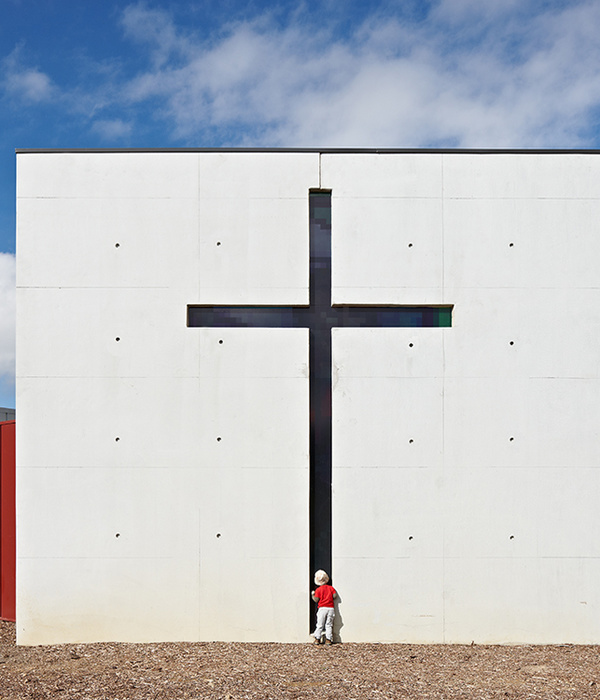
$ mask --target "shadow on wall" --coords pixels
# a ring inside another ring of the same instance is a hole
[[[333,637],[335,643],[342,643],[341,632],[342,627],[343,629],[344,623],[343,618],[340,612],[339,606],[343,602],[341,597],[339,593],[336,588],[337,596],[334,600],[334,607],[335,613],[333,631]]]

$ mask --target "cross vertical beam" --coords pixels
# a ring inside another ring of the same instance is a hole
[[[310,248],[309,293],[310,308],[315,312],[309,327],[310,407],[310,572],[321,569],[332,572],[332,497],[331,493],[332,475],[332,366],[331,329],[327,315],[331,307],[331,194],[327,192],[311,192],[309,199],[309,236]]]

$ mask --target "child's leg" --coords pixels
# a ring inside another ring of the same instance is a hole
[[[327,612],[328,609],[324,608],[319,608],[317,611],[317,622],[315,631],[313,635],[317,640],[320,640],[324,632],[325,626],[326,626]]]
[[[325,631],[326,637],[329,641],[333,641],[333,624],[335,613],[334,608],[326,608],[327,612],[325,623]]]

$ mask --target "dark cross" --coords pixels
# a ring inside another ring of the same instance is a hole
[[[311,191],[309,195],[310,243],[309,306],[208,306],[188,305],[188,327],[300,327],[309,329],[310,403],[310,572],[323,568],[331,575],[331,492],[332,458],[331,387],[332,369],[331,331],[332,327],[416,327],[451,326],[452,306],[355,306],[331,304],[331,192]]]

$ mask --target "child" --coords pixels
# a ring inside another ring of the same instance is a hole
[[[320,644],[323,632],[325,629],[326,644],[333,644],[334,599],[337,597],[337,593],[331,585],[328,585],[329,577],[326,572],[322,570],[318,570],[315,574],[314,581],[318,588],[311,592],[312,599],[318,603],[316,628],[313,636],[315,637],[314,644]]]

